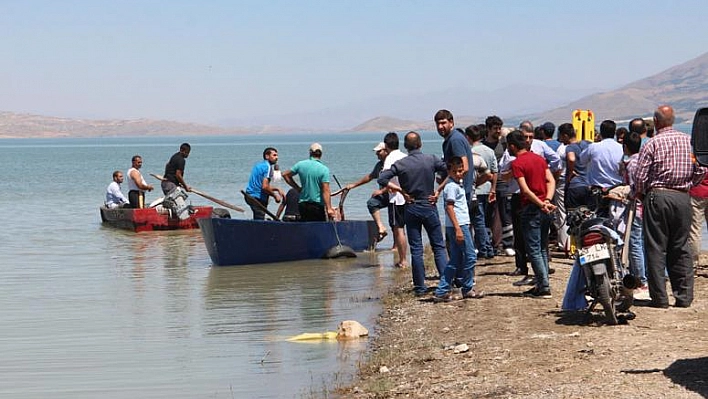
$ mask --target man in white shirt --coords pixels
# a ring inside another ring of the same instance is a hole
[[[399,256],[399,260],[394,266],[404,268],[408,266],[407,257],[408,244],[405,234],[405,221],[404,217],[406,200],[400,192],[389,192],[389,204],[388,208],[389,222],[393,235],[394,244]],[[384,162],[382,170],[388,170],[397,161],[408,156],[399,149],[399,140],[398,135],[394,132],[388,132],[385,136],[383,141],[386,147],[388,154]],[[390,180],[398,185],[398,178],[395,177]]]
[[[124,181],[124,177],[122,171],[113,171],[113,180],[108,186],[106,192],[106,198],[105,203],[106,207],[111,209],[115,208],[124,207],[130,207],[128,199],[125,197],[121,191],[120,184]]]

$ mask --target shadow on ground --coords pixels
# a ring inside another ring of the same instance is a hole
[[[708,396],[708,357],[690,359],[681,359],[676,361],[667,367],[664,371],[664,375],[672,380],[676,384],[680,385],[691,391],[696,392],[706,399]]]

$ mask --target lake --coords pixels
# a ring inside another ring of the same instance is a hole
[[[238,191],[245,187],[252,165],[259,160],[266,145],[278,147],[283,169],[306,157],[310,142],[318,141],[324,145],[324,160],[343,185],[368,173],[377,159],[372,149],[383,134],[187,137],[145,137],[97,139],[0,139],[5,160],[0,183],[0,207],[4,215],[4,227],[0,233],[2,267],[0,271],[0,397],[17,398],[198,398],[267,398],[324,396],[326,391],[350,380],[366,348],[366,342],[291,343],[284,340],[299,333],[334,331],[341,320],[359,320],[374,334],[374,320],[380,309],[379,299],[394,276],[392,252],[386,251],[364,254],[355,259],[307,261],[242,267],[212,267],[199,231],[132,233],[102,227],[98,211],[114,169],[127,171],[132,155],[142,154],[145,179],[159,187],[146,173],[164,173],[164,164],[184,140],[193,146],[185,171],[186,182],[210,195],[246,207]],[[353,189],[346,202],[348,218],[369,218],[364,204],[374,185]],[[206,204],[206,200],[191,194],[188,200],[196,204]],[[158,191],[147,194],[147,202],[158,198]],[[379,247],[391,248],[390,238]],[[232,217],[251,217],[234,211]]]

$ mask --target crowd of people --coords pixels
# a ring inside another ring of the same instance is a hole
[[[670,305],[665,282],[669,280],[676,307],[690,306],[693,299],[693,264],[697,262],[703,222],[708,214],[708,183],[702,182],[706,169],[698,165],[693,158],[689,135],[673,130],[674,110],[666,104],[655,110],[652,127],[643,118],[635,118],[624,129],[611,120],[603,120],[593,141],[582,139],[569,122],[556,126],[549,121],[535,128],[530,121],[522,121],[516,130],[504,129],[502,118],[491,116],[482,124],[456,129],[452,112],[439,110],[433,117],[437,131],[442,138],[442,157],[421,152],[422,140],[417,132],[408,132],[403,140],[407,155],[399,150],[399,136],[391,131],[374,148],[377,160],[371,172],[344,188],[351,189],[375,180],[378,184],[366,205],[378,229],[378,241],[389,235],[379,211],[386,208],[397,256],[396,267],[408,267],[407,254],[409,249],[414,294],[422,296],[432,293],[434,301],[453,301],[453,287],[460,287],[462,298],[481,298],[485,294],[475,283],[475,265],[478,259],[491,259],[497,256],[513,256],[515,268],[508,274],[519,277],[512,284],[517,287],[530,286],[523,294],[538,298],[551,298],[549,255],[550,233],[555,233],[557,248],[569,255],[570,245],[565,215],[582,205],[604,217],[610,217],[606,201],[607,191],[621,185],[628,186],[625,210],[635,209],[629,242],[630,269],[641,283],[637,294],[649,296],[651,306],[665,308]],[[282,174],[292,188],[291,209],[297,197],[299,220],[325,220],[335,214],[331,206],[328,168],[321,163],[322,147],[316,143],[310,147],[310,157]],[[269,195],[279,203],[284,195],[268,188],[267,167],[255,165],[249,186],[266,206]],[[435,290],[426,286],[422,230],[427,234],[440,282]],[[439,197],[443,202],[444,226],[438,212]],[[299,175],[300,185],[292,178]],[[254,218],[261,217],[254,208]]]
[[[570,244],[565,217],[571,210],[584,206],[607,218],[606,191],[623,184],[628,186],[625,209],[636,214],[629,226],[629,260],[631,273],[640,280],[639,294],[648,294],[651,306],[662,308],[670,306],[665,282],[669,280],[676,307],[689,307],[693,300],[693,268],[698,258],[703,222],[708,219],[708,181],[702,181],[707,169],[695,163],[689,135],[673,129],[675,111],[665,104],[654,111],[652,126],[641,118],[634,118],[624,129],[611,120],[603,121],[594,140],[583,140],[570,122],[556,126],[549,121],[535,128],[530,121],[522,121],[516,129],[505,129],[503,119],[489,115],[484,123],[456,129],[452,112],[440,109],[433,117],[438,134],[442,137],[442,158],[422,151],[422,139],[417,132],[408,132],[402,141],[406,152],[399,150],[399,134],[390,131],[373,149],[377,160],[370,173],[343,188],[348,191],[375,180],[378,185],[365,204],[378,229],[377,242],[387,236],[390,228],[397,256],[396,267],[411,268],[414,294],[422,297],[432,292],[434,301],[453,301],[453,287],[460,287],[462,298],[482,298],[485,292],[477,287],[474,276],[476,260],[507,256],[514,258],[514,269],[508,274],[520,278],[512,286],[531,286],[524,294],[537,298],[551,298],[549,255],[550,233],[555,233],[557,249],[569,254]],[[336,217],[330,186],[330,171],[322,161],[323,147],[318,143],[311,144],[308,158],[279,173],[277,148],[269,147],[263,151],[263,160],[254,165],[246,189],[254,219],[265,219],[270,196],[279,204],[276,217],[291,221],[325,221]],[[154,189],[140,175],[141,157],[136,155],[128,172],[130,192],[127,200],[120,191],[123,173],[116,171],[106,193],[106,206],[144,207],[144,192]],[[162,189],[166,194],[179,185],[189,192],[182,173],[191,147],[185,142],[167,164]],[[422,231],[427,235],[440,281],[435,290],[426,286]],[[281,178],[292,188],[286,193],[270,183]],[[444,226],[437,209],[440,197],[444,214]],[[388,211],[388,229],[382,220],[381,209]]]

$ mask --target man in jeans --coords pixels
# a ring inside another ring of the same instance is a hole
[[[472,148],[473,158],[477,155],[483,159],[486,163],[491,177],[488,181],[477,185],[475,190],[478,203],[478,211],[473,222],[475,234],[474,233],[475,245],[478,250],[480,258],[492,259],[495,255],[491,237],[488,233],[487,228],[491,228],[492,221],[487,219],[487,206],[495,206],[498,165],[494,151],[482,143],[486,130],[485,125],[471,125],[464,130],[469,143]]]
[[[517,158],[511,163],[512,173],[519,186],[521,197],[521,222],[524,233],[526,251],[530,259],[536,279],[535,287],[523,293],[536,298],[551,298],[551,293],[549,279],[549,271],[548,254],[546,250],[548,246],[548,237],[551,220],[550,214],[555,210],[555,206],[551,204],[551,199],[555,189],[555,179],[543,157],[529,151],[527,142],[522,131],[513,131],[507,137],[508,150]]]
[[[415,132],[408,132],[404,140],[404,146],[408,152],[408,156],[401,159],[392,165],[390,169],[382,171],[377,181],[379,185],[403,194],[407,202],[405,209],[405,223],[411,255],[412,273],[415,295],[420,296],[427,294],[427,287],[425,283],[425,271],[423,251],[422,228],[425,228],[434,256],[437,271],[442,276],[447,262],[447,258],[442,228],[436,204],[435,178],[436,173],[447,172],[445,163],[434,155],[425,154],[421,153],[422,142],[419,134]],[[398,177],[400,186],[390,181],[394,177]]]

